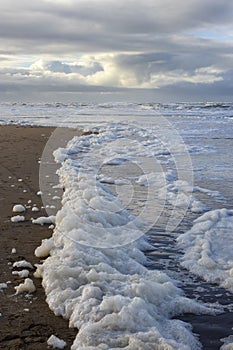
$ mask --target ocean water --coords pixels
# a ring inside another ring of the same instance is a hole
[[[43,201],[49,215],[56,215],[56,225],[51,239],[43,241],[35,253],[43,259],[49,252],[50,256],[37,269],[37,276],[41,277],[49,305],[55,314],[70,319],[70,325],[79,331],[71,349],[200,349],[203,345],[193,333],[189,323],[182,321],[185,315],[224,315],[233,319],[233,214],[232,197],[233,103],[130,104],[124,103],[86,104],[75,103],[68,104],[1,104],[1,124],[9,124],[57,126],[41,158],[40,181]],[[219,324],[224,330],[225,347],[231,343],[232,327]],[[209,349],[219,348],[223,342],[220,338]],[[58,180],[50,180],[58,168]],[[52,149],[57,166],[51,160]],[[80,137],[80,130],[84,131]]]

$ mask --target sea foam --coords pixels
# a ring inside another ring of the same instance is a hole
[[[100,135],[90,135],[80,138],[74,138],[65,149],[58,149],[55,153],[55,160],[62,164],[58,172],[63,190],[62,207],[58,212],[55,219],[55,227],[52,240],[43,240],[41,247],[37,248],[36,255],[43,258],[47,253],[51,254],[41,265],[37,265],[37,277],[41,277],[49,306],[55,314],[69,319],[70,326],[79,329],[71,349],[88,350],[100,349],[107,350],[120,348],[129,350],[142,349],[177,349],[181,350],[200,349],[201,345],[191,331],[191,326],[175,318],[184,313],[207,313],[214,314],[215,310],[186,297],[175,281],[162,272],[155,270],[151,271],[146,267],[149,263],[143,251],[153,249],[146,239],[143,221],[129,212],[122,201],[118,198],[95,175],[101,173],[99,165],[109,163],[113,164],[113,160],[128,157],[131,162],[136,151],[138,164],[145,156],[145,142],[153,154],[157,153],[167,155],[167,151],[155,140],[148,140],[148,136],[141,132],[140,136],[144,144],[131,139],[127,149],[122,148],[124,137],[134,135],[138,130],[113,126]],[[145,179],[137,177],[138,181],[144,184]],[[179,183],[183,192],[185,183]]]
[[[177,238],[178,244],[184,251],[184,255],[182,259],[182,265],[194,273],[202,277],[206,280],[211,282],[220,284],[221,286],[233,291],[233,257],[232,253],[233,245],[233,210],[221,209],[213,210],[207,212],[194,221],[193,227],[187,232]]]

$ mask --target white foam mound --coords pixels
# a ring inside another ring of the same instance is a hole
[[[36,275],[42,278],[42,284],[46,292],[48,305],[56,315],[61,315],[69,320],[70,326],[78,329],[78,333],[71,349],[86,350],[101,349],[105,350],[116,349],[135,350],[158,349],[156,350],[173,349],[185,350],[192,349],[200,349],[201,345],[192,333],[189,325],[174,318],[184,312],[193,313],[214,313],[214,310],[185,297],[183,293],[169,277],[160,271],[150,271],[145,267],[147,260],[142,251],[151,248],[141,230],[141,222],[128,212],[117,198],[102,184],[96,180],[95,160],[100,150],[97,146],[103,142],[108,135],[98,137],[98,135],[84,137],[80,143],[77,139],[72,141],[67,149],[60,149],[55,152],[56,160],[63,163],[59,173],[61,185],[64,189],[61,209],[56,216],[56,224],[53,235],[53,242],[44,241],[36,254],[43,257],[50,249],[50,256],[44,261],[42,265],[38,265]],[[85,149],[91,147],[98,149],[96,155],[88,156],[86,160],[83,154]],[[70,155],[80,152],[85,160],[71,159]],[[101,150],[111,155],[111,147],[107,144]],[[85,167],[89,160],[91,163],[90,167]],[[109,135],[114,136],[111,129]],[[140,146],[136,144],[139,150]]]
[[[233,214],[233,210],[221,209],[217,209],[206,213],[194,221],[194,225],[189,231],[177,238],[179,247],[183,249],[185,253],[182,259],[182,265],[194,273],[202,277],[208,281],[220,284],[221,286],[233,291]]]
[[[12,208],[13,212],[25,212],[25,210],[26,210],[24,206],[20,204],[16,204],[18,205],[14,205],[13,210]]]
[[[19,285],[15,287],[16,293],[17,294],[24,293],[24,292],[28,293],[32,293],[36,291],[36,288],[33,282],[30,278],[26,278],[24,282]]]
[[[223,342],[225,343],[220,347],[220,350],[233,350],[233,335],[228,336],[230,337],[219,339]]]
[[[35,206],[32,208],[33,213],[34,212],[38,212],[39,210],[39,208]]]
[[[17,275],[21,278],[27,278],[29,275],[29,271],[25,269],[21,271],[12,271],[12,275]]]
[[[25,260],[19,260],[21,261],[17,261],[13,263],[13,267],[22,268],[28,268],[33,269],[33,267],[31,263]]]
[[[34,224],[38,224],[43,226],[45,224],[54,224],[55,222],[55,216],[51,216],[53,215],[47,217],[43,216],[36,219],[32,219],[32,223]]]
[[[35,255],[38,257],[43,258],[48,256],[49,254],[49,253],[54,246],[54,244],[53,237],[49,238],[51,239],[46,239],[42,240],[42,242],[41,246],[37,247],[35,251]]]
[[[67,345],[65,341],[59,338],[54,335],[51,335],[49,339],[48,338],[47,343],[48,345],[54,347],[52,348],[62,349]]]
[[[119,348],[132,350],[136,348],[147,349],[156,345],[158,349],[200,349],[199,343],[196,338],[192,335],[190,327],[186,323],[170,318],[186,312],[208,313],[207,308],[191,300],[185,298],[181,290],[176,287],[171,279],[163,273],[158,271],[148,271],[141,263],[144,257],[136,244],[126,247],[110,249],[99,249],[82,246],[72,241],[56,231],[54,235],[56,248],[52,249],[51,256],[40,267],[40,275],[43,279],[42,283],[47,296],[47,302],[56,315],[61,315],[70,320],[70,327],[76,327],[79,331],[71,349],[112,349]]]
[[[25,217],[23,216],[18,215],[11,217],[11,222],[15,222],[14,223],[25,221]]]

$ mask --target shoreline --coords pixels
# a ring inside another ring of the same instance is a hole
[[[0,349],[18,349],[39,350],[47,348],[47,340],[53,334],[67,342],[65,349],[69,349],[78,330],[69,329],[68,321],[54,315],[45,301],[45,295],[40,280],[33,277],[34,270],[30,271],[29,277],[33,280],[37,291],[29,298],[22,294],[16,295],[14,287],[22,283],[24,279],[12,274],[12,265],[15,261],[26,260],[33,264],[40,263],[39,259],[34,255],[34,251],[41,243],[42,239],[51,237],[52,232],[48,227],[32,224],[31,217],[47,216],[45,209],[41,209],[42,203],[41,198],[36,194],[39,189],[39,159],[48,140],[54,129],[49,127],[9,126],[0,126],[0,203],[1,211],[0,230],[1,234],[0,257],[0,283],[7,283],[7,288],[0,290]],[[27,209],[24,222],[12,223],[10,217],[18,214],[12,212],[13,204],[19,204],[28,205],[28,200],[40,209],[38,213]],[[16,253],[12,254],[12,248],[16,248]]]
[[[46,303],[44,291],[41,285],[41,279],[34,278],[32,270],[29,277],[33,280],[37,290],[29,299],[24,295],[15,295],[15,287],[24,281],[20,278],[12,274],[12,265],[15,261],[26,260],[33,264],[37,264],[41,261],[34,255],[34,251],[41,243],[42,239],[51,237],[52,231],[46,226],[35,225],[31,223],[31,217],[47,216],[46,210],[42,208],[42,198],[36,194],[40,190],[39,177],[40,159],[46,146],[49,152],[45,152],[51,163],[52,155],[52,147],[59,147],[65,139],[77,135],[78,131],[61,129],[50,144],[48,141],[56,128],[51,127],[19,126],[0,126],[0,205],[1,209],[0,220],[1,243],[0,248],[0,283],[11,281],[6,289],[0,290],[0,336],[0,349],[10,349],[15,350],[19,349],[40,350],[47,348],[47,340],[53,334],[67,342],[65,349],[69,349],[77,333],[77,329],[69,329],[68,321],[54,315]],[[204,350],[218,349],[222,344],[219,339],[229,334],[231,327],[231,312],[215,316],[195,315],[185,315],[178,318],[193,324],[193,332],[197,334],[203,345]],[[13,205],[18,204],[27,205],[29,200],[41,210],[37,213],[28,208],[26,213],[24,222],[12,223],[9,218],[15,215],[12,211]],[[54,162],[48,170],[54,174]],[[12,254],[12,248],[16,248],[16,253]],[[221,330],[218,326],[222,322]]]

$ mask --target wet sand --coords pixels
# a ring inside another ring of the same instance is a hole
[[[0,291],[0,331],[0,349],[24,349],[43,350],[47,348],[47,339],[53,334],[65,340],[69,345],[65,348],[69,350],[77,331],[69,328],[68,322],[60,317],[56,317],[50,310],[45,300],[45,296],[40,280],[33,277],[33,270],[29,274],[37,288],[30,298],[23,295],[15,295],[15,287],[24,281],[20,278],[12,274],[12,265],[15,261],[26,260],[34,264],[39,263],[39,259],[34,256],[34,249],[41,244],[41,240],[51,236],[51,230],[46,226],[40,226],[31,223],[31,217],[48,216],[43,208],[37,213],[27,209],[24,222],[12,223],[10,219],[13,214],[12,209],[14,204],[27,204],[30,200],[40,209],[42,205],[41,198],[36,194],[39,189],[39,159],[46,143],[53,130],[53,128],[5,126],[0,126],[0,240],[0,283],[5,283],[9,281],[7,288]],[[12,254],[12,248],[16,248],[16,253]]]

